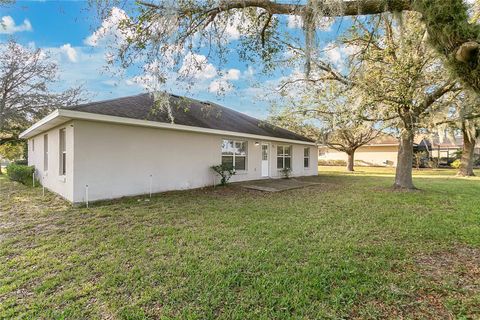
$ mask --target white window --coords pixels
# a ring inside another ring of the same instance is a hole
[[[278,147],[277,145],[277,169],[291,169],[291,165],[292,147],[290,146],[279,145]]]
[[[32,152],[36,151],[35,150],[35,141],[33,137],[31,140]]]
[[[44,143],[44,170],[45,172],[48,171],[48,134],[45,134],[44,137],[43,141]]]
[[[66,175],[66,132],[65,128],[59,130],[59,157],[60,155],[59,162],[60,166],[59,167],[59,173],[61,176]]]
[[[304,148],[304,168],[309,168],[310,158],[310,148]]]
[[[235,170],[246,170],[247,158],[247,141],[222,140],[222,164],[234,169]]]

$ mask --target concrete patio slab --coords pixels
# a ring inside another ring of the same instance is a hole
[[[294,189],[306,187],[314,185],[318,185],[320,183],[309,182],[303,181],[293,178],[289,179],[272,179],[258,180],[238,183],[244,188],[262,191],[269,192],[276,192]]]

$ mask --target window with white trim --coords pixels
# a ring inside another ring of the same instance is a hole
[[[277,169],[291,169],[291,168],[292,146],[288,145],[278,145],[277,148]]]
[[[64,128],[59,130],[59,157],[60,155],[59,162],[60,166],[59,167],[59,174],[62,176],[66,175],[66,129]]]
[[[45,134],[43,138],[44,145],[43,147],[44,153],[43,151],[44,159],[44,170],[45,172],[48,171],[48,138],[48,134]]]
[[[304,148],[304,168],[309,168],[310,160],[310,148]]]
[[[247,160],[247,141],[223,140],[222,143],[222,165],[227,165],[225,166],[235,169],[233,170],[238,170],[242,171],[248,169],[246,168]]]
[[[35,151],[35,141],[33,137],[31,140],[32,153],[33,152]]]

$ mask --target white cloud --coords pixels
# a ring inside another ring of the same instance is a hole
[[[326,17],[320,17],[316,22],[316,26],[319,30],[329,32],[331,31],[331,27],[335,20],[334,18]],[[298,15],[289,15],[287,18],[287,27],[291,29],[302,29],[303,27],[303,17]]]
[[[233,88],[232,84],[230,83],[226,80],[222,78],[220,78],[211,82],[208,88],[208,91],[215,94],[223,94],[227,92],[232,90]]]
[[[29,20],[25,19],[21,25],[16,25],[15,21],[14,20],[11,16],[3,16],[0,20],[0,34],[12,34],[18,32],[29,31],[33,31],[32,26]]]
[[[101,26],[92,34],[85,39],[84,43],[90,46],[97,46],[113,38],[114,40],[119,42],[118,45],[121,45],[126,39],[132,35],[132,31],[123,29],[119,30],[119,24],[123,21],[128,21],[129,18],[125,11],[117,7],[113,7],[110,14],[107,18],[103,20]]]
[[[78,60],[78,56],[76,50],[68,43],[60,47],[61,51],[63,51],[71,62],[77,62]]]
[[[248,78],[252,78],[254,75],[256,71],[255,70],[252,66],[248,66],[247,68],[248,69],[244,71],[244,77]]]
[[[335,44],[331,43],[329,43],[324,50],[325,55],[326,55],[331,62],[335,64],[338,64],[342,62],[342,55],[339,48]]]
[[[303,28],[303,19],[301,16],[295,15],[289,15],[287,19],[287,24],[288,28],[293,29],[298,29]]]
[[[362,49],[358,46],[354,45],[348,45],[346,46],[342,46],[340,49],[345,55],[350,56],[359,53],[361,50]]]
[[[217,69],[213,64],[209,63],[207,58],[203,55],[191,53],[189,52],[184,58],[183,63],[179,71],[179,76],[186,78],[194,77],[193,78],[201,80],[210,79],[214,78],[217,74]]]
[[[209,92],[217,94],[223,94],[229,91],[233,90],[233,86],[231,82],[232,81],[236,81],[240,79],[241,74],[242,74],[240,70],[232,68],[225,71],[224,71],[222,76],[212,81],[209,86],[208,89]]]
[[[241,74],[240,70],[236,69],[229,69],[225,74],[223,78],[227,80],[237,80],[239,79]]]
[[[245,17],[242,11],[236,9],[232,15],[230,12],[228,18],[225,18],[224,14],[219,15],[215,20],[216,29],[222,31],[226,41],[231,41],[239,39],[241,35],[239,29],[240,26],[245,23]],[[206,30],[209,31],[213,27],[211,23]]]

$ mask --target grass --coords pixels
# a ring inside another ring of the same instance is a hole
[[[320,168],[320,176],[306,179],[321,183],[312,187],[276,193],[265,193],[246,190],[234,185],[223,188],[173,192],[157,195],[147,203],[142,197],[95,204],[92,208],[73,208],[51,193],[42,198],[41,189],[26,187],[0,178],[0,318],[107,319],[195,319],[384,318],[480,318],[480,178],[455,178],[450,170],[415,172],[415,184],[422,190],[414,192],[393,192],[389,187],[393,182],[392,169],[361,168],[352,174],[344,173],[342,168]]]

